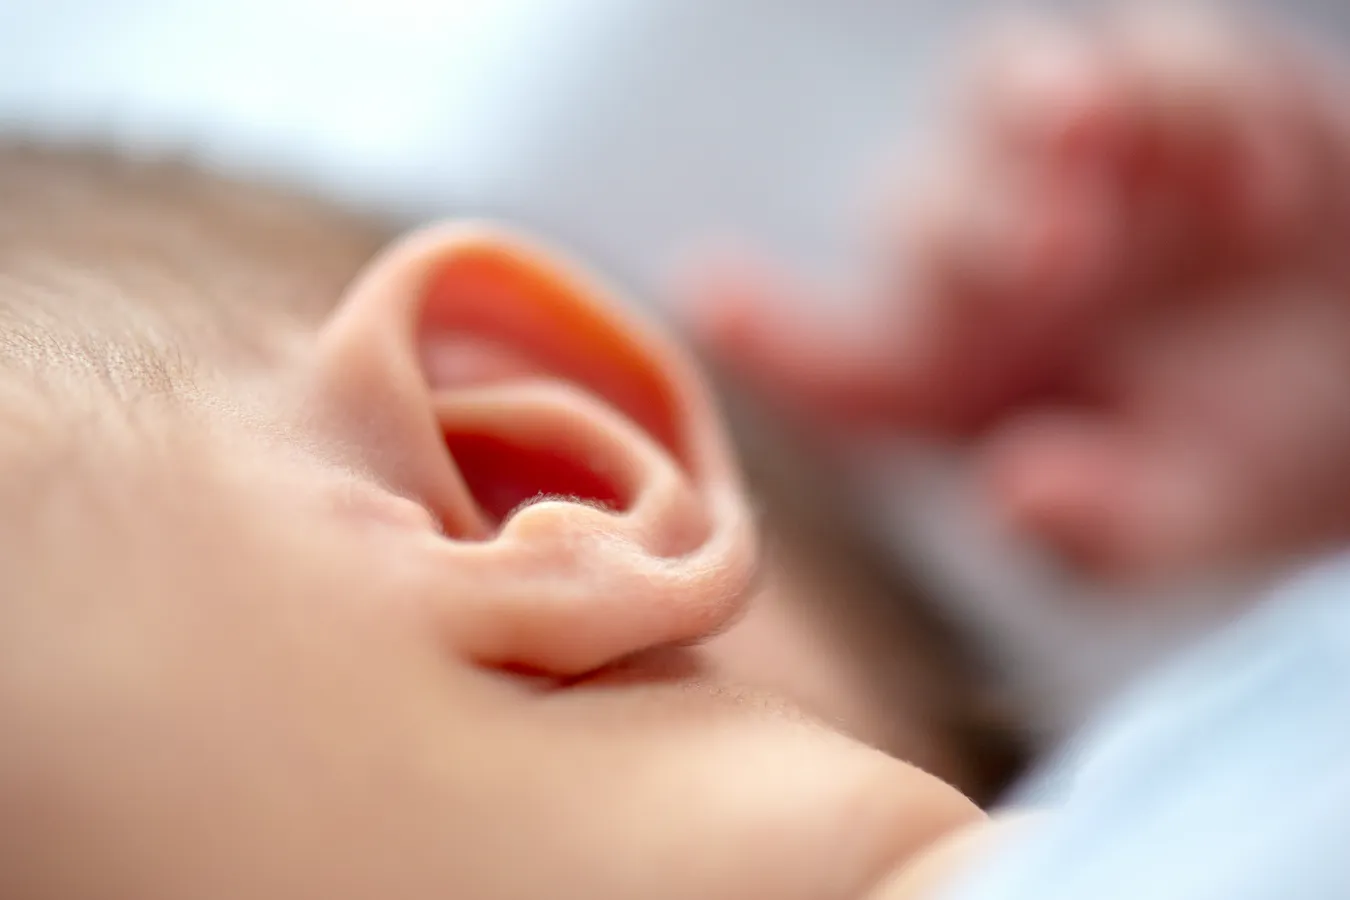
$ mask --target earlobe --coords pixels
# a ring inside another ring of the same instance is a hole
[[[699,639],[722,625],[739,610],[755,567],[754,532],[737,473],[709,393],[689,360],[677,347],[635,320],[593,279],[529,240],[495,229],[454,225],[421,232],[393,247],[358,280],[325,334],[321,381],[365,433],[356,436],[385,483],[422,503],[441,520],[446,537],[433,549],[449,579],[467,586],[441,610],[461,651],[484,663],[523,666],[569,676],[650,647]]]

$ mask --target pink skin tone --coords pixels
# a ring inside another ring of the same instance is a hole
[[[1006,519],[1049,544],[1069,563],[1114,578],[1160,577],[1199,568],[1272,564],[1324,549],[1350,534],[1350,300],[1341,244],[1350,232],[1350,85],[1320,53],[1288,34],[1154,12],[1091,23],[1050,22],[1005,33],[977,69],[940,169],[921,166],[885,232],[882,318],[832,329],[793,318],[778,298],[801,287],[769,265],[745,259],[714,262],[703,271],[691,297],[691,328],[717,355],[780,401],[846,432],[866,428],[927,431],[977,449],[988,500]]]
[[[4,382],[0,396],[0,713],[0,895],[11,898],[494,898],[855,900],[902,895],[882,886],[939,838],[983,818],[970,802],[939,780],[832,730],[740,679],[745,649],[712,638],[744,613],[758,563],[753,517],[707,389],[683,352],[622,312],[587,275],[514,235],[458,226],[421,233],[383,252],[320,323],[279,320],[266,359],[181,354],[175,390],[140,391],[131,405],[84,375],[37,393]],[[460,465],[446,448],[469,436],[490,439],[549,465]],[[501,498],[543,487],[565,495],[584,486],[600,497],[543,500],[500,518]]]

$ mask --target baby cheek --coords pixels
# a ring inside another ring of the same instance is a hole
[[[976,808],[943,782],[818,726],[779,700],[750,691],[679,681],[665,684],[603,684],[550,695],[540,707],[538,721],[551,723],[534,743],[549,750],[519,788],[523,794],[554,798],[545,805],[570,823],[565,835],[536,833],[529,839],[552,849],[563,843],[568,858],[595,858],[596,846],[605,852],[585,877],[607,887],[592,897],[658,896],[718,898],[773,897],[783,900],[849,900],[860,897],[887,872],[938,837],[981,816]],[[658,895],[637,873],[664,873]]]
[[[1029,817],[1024,814],[1000,819],[980,820],[952,831],[933,842],[905,862],[873,892],[864,900],[937,900],[948,895],[951,889],[965,874],[978,868],[982,861],[998,850],[1028,824]]]
[[[819,585],[804,582],[792,573],[779,570],[770,573],[765,588],[755,598],[746,614],[731,628],[701,647],[709,665],[733,681],[780,693],[808,712],[862,737],[879,732],[877,720],[888,712],[878,708],[876,685],[867,677],[868,671],[857,658],[858,648],[848,644],[838,630],[797,594]]]

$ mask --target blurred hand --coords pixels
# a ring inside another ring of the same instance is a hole
[[[1350,234],[1350,132],[1345,123],[1345,81],[1314,51],[1273,30],[1154,14],[1145,17],[1011,29],[984,51],[939,164],[912,169],[914,187],[893,204],[877,286],[885,301],[878,319],[828,324],[792,315],[783,296],[810,289],[768,264],[745,258],[710,262],[693,281],[691,327],[716,356],[778,401],[845,430],[865,425],[931,432],[976,448],[990,500],[1014,525],[1043,539],[1070,561],[1100,574],[1131,578],[1308,553],[1350,536],[1350,298],[1341,244]]]

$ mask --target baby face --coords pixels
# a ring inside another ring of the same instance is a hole
[[[0,547],[0,894],[6,897],[229,898],[763,897],[826,900],[867,897],[917,850],[979,814],[945,784],[817,725],[781,702],[731,685],[701,641],[740,613],[755,575],[754,533],[735,470],[702,383],[678,351],[617,314],[588,280],[512,236],[453,228],[419,235],[379,257],[320,326],[287,329],[266,363],[193,365],[191,385],[124,398],[86,386],[78,403],[50,392],[3,405]]]

